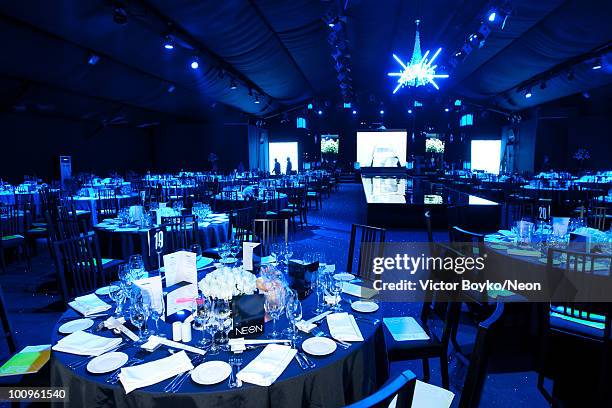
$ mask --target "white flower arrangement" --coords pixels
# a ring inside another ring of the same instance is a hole
[[[219,299],[231,300],[234,296],[255,294],[256,290],[256,276],[253,274],[240,268],[220,268],[206,275],[199,283],[199,287],[203,294],[208,297]]]
[[[426,139],[426,152],[431,153],[444,153],[444,142],[441,140],[437,138],[430,138]]]

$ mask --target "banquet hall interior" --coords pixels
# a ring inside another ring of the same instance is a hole
[[[612,407],[612,71],[612,2],[601,0],[180,0],[1,1],[0,20],[4,51],[0,63],[0,293],[0,404],[10,406],[138,407],[152,406],[217,407]]]

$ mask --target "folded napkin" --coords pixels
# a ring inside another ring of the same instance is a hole
[[[153,335],[151,335],[146,343],[145,343],[140,347],[150,352],[154,351],[159,345],[164,345],[171,348],[175,349],[179,349],[191,352],[197,354],[205,355],[206,351],[201,349],[171,340]]]
[[[113,230],[116,232],[134,232],[138,231],[139,228],[137,227],[120,227]]]
[[[514,232],[507,230],[499,230],[498,233],[506,237],[512,237],[516,235]]]
[[[94,293],[75,298],[75,300],[68,303],[71,307],[84,316],[87,316],[109,310],[111,306],[98,298]]]
[[[296,323],[296,328],[301,331],[306,333],[310,333],[310,331],[316,327],[317,327],[316,324],[307,322],[308,321],[301,320],[297,322]]]
[[[119,346],[122,342],[122,338],[112,338],[104,337],[81,331],[77,331],[59,340],[57,344],[52,347],[53,350],[68,353],[80,355],[100,355]]]
[[[359,328],[356,323],[354,316],[353,316],[345,312],[343,313],[335,313],[331,314],[326,317],[331,336],[336,339],[342,341],[363,341],[364,339]]]
[[[510,255],[520,256],[529,257],[539,257],[541,256],[541,252],[536,250],[516,249],[512,249],[512,248],[507,250],[507,254]]]
[[[241,352],[246,350],[246,346],[249,345],[274,344],[285,343],[289,343],[290,340],[275,339],[267,340],[251,339],[239,338],[232,338],[234,339],[229,339],[228,344],[232,352]]]
[[[427,340],[430,338],[419,324],[413,317],[391,317],[389,318],[382,318],[389,331],[396,341]]]
[[[104,326],[108,329],[116,329],[125,334],[129,338],[134,341],[136,341],[139,339],[137,335],[130,330],[124,326],[125,320],[124,316],[118,319],[114,317],[110,317],[104,322]]]
[[[275,344],[269,344],[263,349],[261,353],[244,368],[237,375],[238,380],[257,385],[264,386],[271,386],[291,362],[297,352],[297,350],[287,346]]]
[[[208,227],[210,224],[210,222],[205,221],[200,223],[197,225],[200,227]]]
[[[122,368],[119,375],[119,379],[124,387],[126,394],[136,389],[141,388],[158,383],[179,374],[194,369],[193,365],[184,350],[167,357],[144,364],[127,367]]]
[[[373,289],[351,283],[345,282],[343,285],[343,293],[345,293],[353,296],[362,298],[369,299],[377,295],[379,292]]]

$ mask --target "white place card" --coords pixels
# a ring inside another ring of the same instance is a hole
[[[152,308],[160,313],[163,309],[163,294],[162,281],[160,276],[151,277],[137,280],[133,282],[140,290],[142,295],[145,302],[151,304]]]
[[[254,267],[253,264],[253,259],[254,249],[261,244],[257,243],[251,242],[243,242],[243,266],[245,270],[250,270],[252,271]]]
[[[197,278],[196,255],[195,253],[187,251],[179,251],[163,256],[165,271],[166,285],[171,286],[182,282],[193,283],[197,283]]]
[[[394,340],[399,341],[426,340],[430,338],[419,324],[413,317],[392,317],[388,318],[382,318],[389,331],[393,335]]]

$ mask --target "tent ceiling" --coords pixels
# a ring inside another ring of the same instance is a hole
[[[0,63],[0,81],[6,85],[1,94],[5,109],[42,111],[79,118],[108,118],[121,111],[126,123],[133,125],[170,118],[183,118],[206,121],[236,117],[241,113],[257,116],[267,115],[313,99],[338,97],[338,85],[327,37],[329,29],[322,19],[332,2],[316,0],[234,0],[214,1],[184,0],[137,0],[120,2],[128,12],[127,25],[113,23],[113,2],[105,0],[24,1],[4,1],[0,6],[0,28],[4,35],[5,56]],[[585,64],[575,67],[572,82],[563,74],[548,80],[546,89],[540,90],[527,100],[515,89],[573,59],[609,44],[612,37],[612,3],[553,0],[512,0],[513,13],[503,31],[495,30],[482,48],[476,50],[451,73],[451,78],[440,81],[441,93],[461,96],[478,103],[517,110],[612,83],[609,62],[603,70],[593,71]],[[444,47],[439,63],[444,64],[447,59],[478,26],[491,2],[483,0],[347,0],[347,24],[353,81],[356,92],[390,94],[393,84],[385,73],[396,68],[391,56],[392,51],[409,60],[414,42],[414,20],[420,17],[422,50]],[[161,48],[162,38],[168,32],[175,35],[180,46],[169,52]],[[100,55],[101,61],[92,67],[86,63],[90,51]],[[200,57],[200,70],[191,70],[188,65],[194,53]],[[228,87],[233,78],[239,83],[238,90]],[[402,90],[399,98],[410,97],[410,90]],[[262,103],[254,103],[256,94]]]

